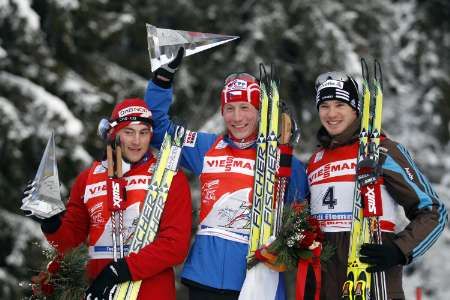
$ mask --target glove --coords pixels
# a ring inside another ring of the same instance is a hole
[[[97,277],[93,282],[86,292],[85,296],[87,300],[102,299],[109,299],[109,297],[114,291],[117,284],[128,281],[131,281],[131,275],[126,262],[124,259],[120,259],[116,262],[113,262],[106,266]]]
[[[178,51],[176,57],[167,65],[162,66],[155,71],[154,74],[153,79],[153,83],[160,87],[165,88],[170,88],[172,84],[175,74],[182,61],[184,54],[184,49],[182,46]]]
[[[61,224],[61,222],[60,217],[61,213],[48,218],[40,218],[36,216],[31,214],[31,211],[24,211],[26,216],[28,216],[35,221],[39,223],[40,223],[42,231],[48,234],[53,233],[57,231]],[[35,181],[31,180],[27,183],[27,185],[23,191],[23,195],[22,202],[23,203],[28,200],[28,199],[36,188],[35,185]]]
[[[406,259],[404,255],[398,247],[394,243],[389,241],[382,244],[362,244],[360,252],[360,261],[366,263],[370,265],[366,270],[370,273],[379,272],[387,270],[392,267],[398,265],[403,265],[406,263]]]
[[[279,272],[283,272],[287,270],[287,269],[286,265],[282,264],[276,264],[277,259],[277,255],[274,254],[268,251],[266,247],[264,247],[257,250],[256,250],[255,254],[255,258],[259,261],[263,262],[266,266],[275,271]]]

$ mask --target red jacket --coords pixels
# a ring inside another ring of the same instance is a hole
[[[153,299],[175,299],[175,281],[172,267],[183,262],[188,252],[191,229],[191,218],[192,212],[190,192],[188,182],[183,172],[179,171],[174,177],[160,222],[159,231],[154,241],[137,252],[125,257],[133,280],[143,280],[138,299],[148,299],[149,295]],[[60,252],[64,252],[88,240],[89,235],[98,232],[98,212],[96,213],[94,222],[94,212],[85,201],[85,197],[88,193],[87,185],[91,187],[92,175],[98,173],[93,169],[103,168],[98,163],[94,163],[91,167],[81,173],[77,178],[72,188],[66,212],[62,220],[62,224],[56,232],[51,234],[45,234],[48,241],[57,247]],[[123,177],[127,180],[127,188],[136,176],[152,176],[148,171],[156,159],[152,158],[148,161],[137,166],[125,173]],[[88,263],[87,274],[90,279],[95,278],[100,272],[112,259],[99,259],[91,258]],[[96,178],[100,185],[104,182]],[[132,218],[139,218],[138,214]],[[94,239],[90,238],[91,244]],[[141,203],[145,199],[140,199]]]

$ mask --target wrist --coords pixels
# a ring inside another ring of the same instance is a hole
[[[120,259],[116,262],[113,262],[112,264],[115,268],[117,271],[117,283],[120,283],[130,281],[132,280],[132,277],[129,269],[125,259]]]

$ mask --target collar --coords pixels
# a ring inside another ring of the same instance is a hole
[[[228,143],[231,147],[240,149],[244,149],[255,148],[256,146],[256,138],[251,140],[244,139],[239,141],[232,138],[229,134],[225,134],[223,137],[224,141]]]

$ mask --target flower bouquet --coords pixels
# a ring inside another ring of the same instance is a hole
[[[309,214],[309,210],[306,204],[300,204],[296,203],[288,206],[284,209],[282,226],[275,240],[267,247],[267,251],[276,255],[276,259],[275,264],[286,266],[287,271],[297,268],[299,260],[309,260],[313,258],[320,248],[320,260],[325,261],[329,259],[333,253],[332,247],[324,243],[324,235],[320,228],[319,222]]]
[[[250,268],[258,262],[263,262],[270,268],[279,272],[290,270],[297,269],[296,296],[297,300],[304,299],[306,276],[308,271],[308,267],[312,266],[316,280],[316,284],[315,299],[319,299],[320,293],[321,271],[321,261],[326,261],[333,255],[334,249],[324,241],[324,235],[320,228],[319,222],[309,214],[310,212],[306,204],[301,204],[295,203],[289,206],[286,206],[283,213],[282,226],[276,237],[271,243],[256,251],[254,257],[249,263]]]
[[[51,299],[78,300],[84,298],[84,293],[87,287],[87,280],[85,276],[86,263],[88,259],[87,249],[84,244],[64,254],[58,253],[53,247],[42,251],[48,262],[45,268],[36,275],[31,278],[31,285],[33,294],[31,299]]]

